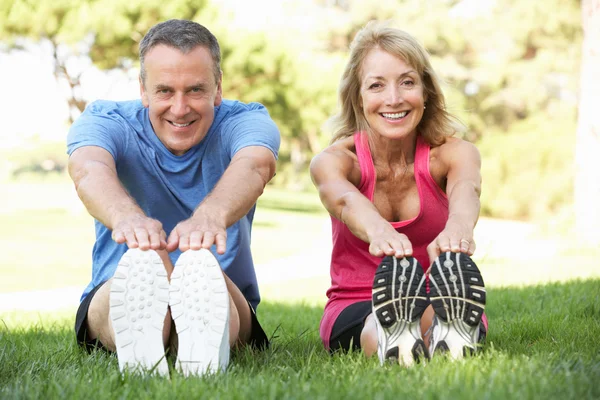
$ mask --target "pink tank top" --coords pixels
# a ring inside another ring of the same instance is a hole
[[[372,282],[377,267],[381,261],[381,257],[374,257],[368,252],[369,244],[355,237],[344,223],[332,217],[332,236],[333,246],[330,271],[332,284],[327,293],[328,299],[320,326],[320,335],[325,347],[329,348],[330,335],[335,321],[343,309],[358,301],[371,301]],[[430,264],[426,248],[444,228],[448,217],[448,200],[446,195],[432,178],[429,169],[429,161],[430,147],[421,137],[417,136],[414,166],[414,174],[419,195],[420,210],[417,216],[409,220],[394,222],[390,222],[395,229],[409,238],[413,247],[413,254],[425,270]],[[358,188],[363,195],[373,202],[376,179],[376,174],[366,134],[356,132],[354,139],[361,175],[361,180]]]

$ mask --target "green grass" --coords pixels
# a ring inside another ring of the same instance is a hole
[[[119,374],[116,358],[100,352],[88,355],[76,346],[73,332],[74,308],[43,313],[17,311],[0,314],[0,399],[77,398],[124,398],[327,399],[447,399],[600,399],[600,281],[597,270],[598,251],[566,249],[551,257],[543,254],[511,260],[490,258],[478,260],[488,286],[488,314],[490,321],[488,344],[479,356],[458,362],[440,359],[408,369],[397,366],[379,366],[377,359],[366,359],[361,353],[327,355],[317,335],[328,284],[327,265],[323,265],[324,275],[261,286],[263,301],[259,309],[261,323],[273,338],[271,349],[262,353],[245,351],[235,355],[227,373],[205,378],[186,379],[174,372],[170,379]],[[58,181],[2,184],[9,196],[0,197],[0,248],[4,249],[0,269],[0,292],[55,288],[75,285],[83,287],[89,280],[91,247],[94,239],[92,220],[81,208],[70,183]],[[290,193],[269,187],[259,202],[253,230],[253,252],[257,263],[264,263],[302,252],[315,245],[328,219],[315,193]],[[572,277],[587,277],[583,281]]]
[[[134,375],[120,376],[116,358],[99,351],[89,356],[76,346],[72,329],[73,317],[67,312],[51,315],[12,313],[4,316],[0,334],[0,399],[77,398],[112,399],[164,398],[283,399],[558,399],[597,399],[600,395],[600,279],[520,288],[489,288],[487,313],[490,319],[488,342],[482,353],[472,358],[456,362],[441,358],[408,369],[397,366],[380,366],[375,358],[367,359],[360,353],[327,355],[317,334],[323,305],[265,303],[260,306],[259,314],[266,331],[273,336],[271,349],[262,353],[245,351],[235,356],[226,373],[204,378],[184,378],[174,371],[170,379]]]

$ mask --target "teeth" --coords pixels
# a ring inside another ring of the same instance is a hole
[[[382,114],[385,118],[396,119],[405,117],[407,115],[408,111],[403,111],[405,112],[395,113],[382,113]]]
[[[172,124],[177,127],[185,127],[190,125],[191,123],[191,122],[184,124],[179,124],[171,121]]]

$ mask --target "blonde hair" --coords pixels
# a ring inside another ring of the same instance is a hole
[[[372,133],[364,115],[361,104],[360,85],[361,68],[364,60],[372,49],[377,48],[402,59],[417,71],[423,83],[424,96],[427,100],[423,116],[417,127],[417,131],[429,145],[436,146],[444,143],[447,137],[453,135],[460,130],[461,125],[456,118],[446,110],[445,99],[441,88],[440,80],[430,64],[428,52],[419,44],[415,38],[406,32],[389,26],[389,22],[371,21],[357,33],[350,47],[350,57],[341,78],[338,93],[341,111],[329,119],[325,125],[333,132],[332,142],[351,136],[358,131],[366,132],[370,137]]]

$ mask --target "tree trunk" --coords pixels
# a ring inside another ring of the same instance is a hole
[[[597,108],[600,103],[600,0],[582,0],[583,43],[580,82],[580,93],[576,149],[575,205],[576,209],[576,226],[579,237],[586,245],[600,245],[600,113]]]
[[[74,76],[70,74],[66,67],[66,61],[59,57],[58,50],[59,42],[54,38],[48,38],[52,44],[53,48],[54,74],[55,78],[59,83],[62,76],[69,86],[69,92],[66,96],[69,107],[69,126],[73,124],[75,120],[79,117],[86,107],[86,101],[76,94],[81,90],[81,81],[80,83],[81,73]]]

